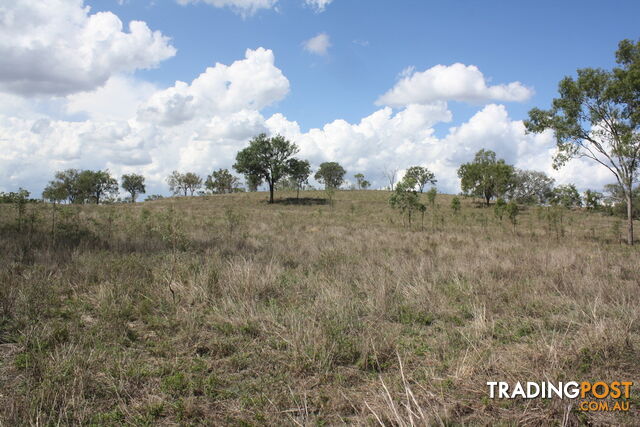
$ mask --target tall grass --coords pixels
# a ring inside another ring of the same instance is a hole
[[[322,203],[323,192],[303,192],[300,200],[268,205],[261,193],[179,198],[131,205],[56,208],[48,205],[29,205],[18,226],[15,210],[3,205],[0,212],[0,424],[271,424],[451,425],[456,424],[630,424],[637,421],[640,395],[634,388],[630,413],[581,413],[566,400],[488,400],[486,381],[535,381],[640,379],[640,266],[637,248],[620,245],[613,218],[580,211],[554,211],[532,208],[521,211],[515,231],[508,220],[499,221],[490,209],[478,208],[463,199],[460,213],[451,211],[451,198],[440,194],[424,223],[409,229],[387,203],[387,191],[336,192],[332,205]]]

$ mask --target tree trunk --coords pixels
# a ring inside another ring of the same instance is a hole
[[[297,197],[295,198],[299,199],[299,195],[300,187],[299,185],[297,188]]]
[[[269,203],[274,203],[274,183],[270,181],[269,182],[269,188],[270,194]]]
[[[627,238],[627,242],[630,246],[634,244],[633,231],[633,200],[632,189],[629,189],[626,196],[627,200],[627,207],[628,223]]]

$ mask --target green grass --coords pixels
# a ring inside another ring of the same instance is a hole
[[[333,207],[322,202],[323,192],[302,192],[303,204],[290,200],[296,193],[279,193],[281,203],[267,205],[264,193],[255,193],[171,199],[132,205],[65,207],[54,209],[49,205],[30,205],[19,229],[13,207],[0,204],[0,424],[204,424],[208,425],[369,424],[410,425],[405,404],[419,415],[417,424],[563,424],[567,403],[557,400],[503,401],[487,399],[486,381],[640,380],[640,287],[639,249],[621,244],[614,218],[578,210],[550,213],[540,208],[523,208],[515,232],[508,220],[498,221],[491,209],[475,207],[470,200],[463,200],[461,213],[453,215],[450,196],[437,195],[437,209],[429,209],[422,228],[419,219],[409,227],[388,205],[388,191],[346,191],[336,193]],[[573,406],[568,415],[571,424],[632,424],[638,415],[636,388],[630,413],[580,413]],[[406,400],[410,389],[416,400]]]

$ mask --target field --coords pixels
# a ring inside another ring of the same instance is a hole
[[[451,196],[438,195],[436,207],[429,207],[422,223],[419,215],[410,226],[388,205],[388,191],[342,191],[335,194],[333,206],[325,203],[323,192],[303,192],[298,204],[293,193],[277,193],[278,203],[268,206],[264,192],[192,197],[114,206],[74,206],[28,205],[20,217],[13,205],[0,206],[0,425],[59,424],[333,425],[337,424],[392,425],[571,425],[640,423],[640,250],[620,243],[621,221],[597,213],[523,208],[516,226],[463,198],[461,213],[451,212]],[[581,412],[573,401],[554,399],[489,400],[486,381],[634,380],[629,412]]]

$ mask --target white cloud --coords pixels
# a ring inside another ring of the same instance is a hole
[[[333,0],[305,0],[305,2],[308,6],[312,7],[315,11],[319,13],[324,11],[325,9]]]
[[[440,191],[459,192],[459,181],[455,173],[460,164],[469,161],[480,148],[488,148],[518,167],[546,171],[562,183],[574,182],[581,188],[599,188],[612,180],[607,173],[591,163],[575,162],[558,172],[551,170],[551,157],[556,143],[550,133],[535,135],[527,134],[521,121],[511,120],[504,105],[488,104],[466,122],[450,128],[445,135],[438,135],[434,128],[439,123],[450,123],[453,118],[445,101],[439,100],[423,104],[409,104],[396,112],[390,107],[383,107],[354,124],[340,119],[303,133],[298,123],[277,112],[266,119],[260,110],[283,98],[289,92],[289,81],[275,65],[273,53],[268,49],[247,50],[245,58],[228,65],[216,64],[189,83],[181,82],[147,96],[153,87],[147,86],[136,92],[132,88],[143,85],[129,78],[112,77],[103,89],[67,97],[66,111],[87,116],[87,120],[73,121],[32,109],[33,103],[25,102],[18,111],[0,110],[0,192],[23,186],[38,194],[55,171],[72,167],[98,169],[109,168],[117,177],[124,173],[137,172],[147,176],[149,193],[168,193],[164,179],[172,170],[193,171],[205,176],[215,168],[231,168],[237,152],[247,145],[249,139],[260,132],[281,133],[299,145],[301,158],[309,159],[316,168],[322,161],[338,161],[347,169],[349,177],[362,171],[376,188],[386,185],[382,173],[385,167],[393,166],[403,169],[413,165],[425,165],[436,173]],[[117,101],[101,99],[111,97],[125,99],[130,105],[123,112],[114,110]]]
[[[117,16],[110,12],[89,13],[89,7],[85,7],[82,0],[14,0],[0,5],[0,90],[23,95],[36,95],[40,94],[61,95],[90,90],[102,85],[114,74],[155,67],[163,60],[173,56],[176,51],[169,43],[169,39],[157,31],[151,31],[145,23],[140,21],[130,21],[127,32],[123,32],[123,24]]]
[[[116,120],[127,120],[134,116],[141,103],[157,92],[157,88],[152,84],[126,76],[117,75],[110,78],[105,85],[93,91],[77,93],[67,96],[66,113],[71,114],[86,114],[90,119],[99,121]]]
[[[302,43],[305,50],[311,53],[319,55],[325,55],[328,53],[328,49],[331,45],[329,36],[325,33],[320,33],[314,37]]]
[[[523,101],[529,98],[533,93],[532,89],[525,87],[519,82],[489,86],[484,76],[476,66],[457,63],[450,66],[437,65],[422,72],[417,72],[411,67],[404,70],[401,74],[401,80],[391,89],[377,100],[376,104],[399,107],[414,103],[423,104],[439,101],[453,100],[474,103],[483,103],[493,101]]]
[[[210,67],[190,84],[178,81],[173,87],[154,94],[140,110],[138,116],[140,120],[157,123],[167,126],[178,125],[198,117],[222,116],[246,109],[259,110],[285,97],[289,90],[289,81],[275,65],[273,51],[262,48],[247,51],[243,60],[236,61],[229,66],[217,63],[214,67]]]
[[[219,8],[227,7],[239,14],[246,17],[252,15],[261,9],[270,9],[274,7],[278,0],[178,0],[178,3],[184,5],[192,3],[204,3]]]

